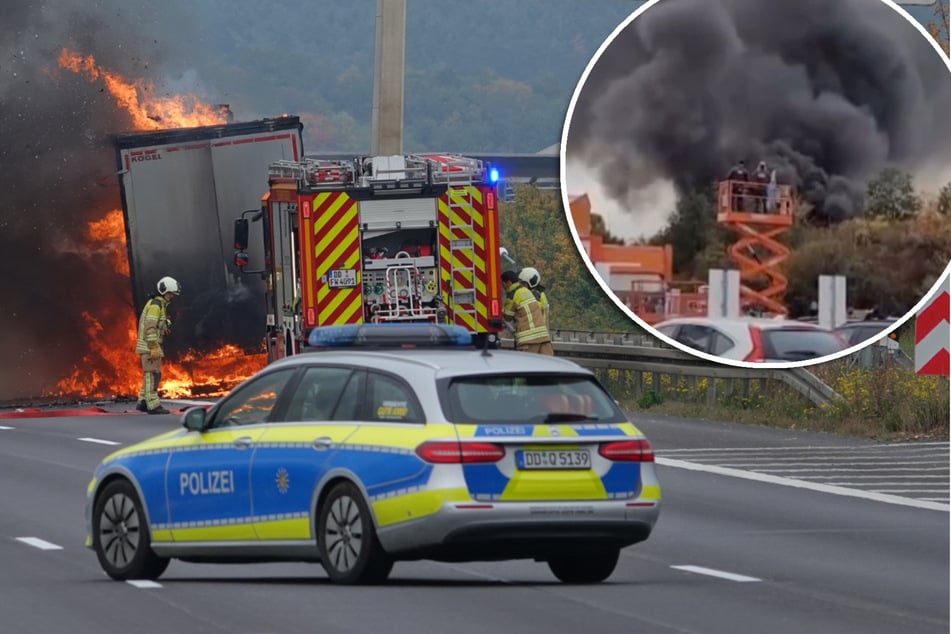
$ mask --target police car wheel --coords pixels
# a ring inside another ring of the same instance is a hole
[[[359,489],[351,482],[343,482],[334,486],[320,506],[317,525],[318,542],[322,563],[331,581],[341,584],[371,584],[386,581],[394,563],[383,550],[377,538],[372,517]]]
[[[615,570],[619,557],[620,550],[616,548],[604,548],[602,549],[585,549],[566,554],[553,557],[548,560],[548,564],[551,571],[559,580],[565,583],[581,584],[588,583],[599,583],[607,579]]]
[[[157,579],[169,565],[169,559],[156,556],[151,547],[150,533],[142,506],[134,488],[127,480],[116,480],[107,485],[97,499],[93,513],[93,546],[101,566],[110,577],[117,580],[140,579]]]

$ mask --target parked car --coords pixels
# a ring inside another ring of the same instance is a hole
[[[386,579],[395,561],[407,559],[450,561],[529,559],[545,561],[558,580],[576,583],[597,583],[612,575],[622,548],[647,540],[659,515],[661,496],[651,445],[590,371],[563,358],[508,350],[473,349],[468,331],[454,326],[380,324],[314,329],[308,341],[315,351],[273,362],[208,409],[193,407],[183,414],[181,428],[118,450],[101,461],[88,488],[86,545],[94,550],[104,571],[114,579],[158,578],[174,557],[191,562],[320,561],[334,583],[375,583]]]
[[[879,335],[885,330],[894,325],[897,320],[893,319],[885,319],[883,320],[868,320],[849,322],[835,329],[836,333],[845,339],[850,347],[867,341]],[[894,350],[900,349],[895,332],[882,339],[879,344]]]
[[[830,330],[808,323],[785,319],[753,318],[746,317],[728,318],[682,317],[663,321],[653,326],[661,333],[683,344],[703,352],[727,359],[754,362],[792,362],[821,357],[846,349],[848,345],[844,338]]]

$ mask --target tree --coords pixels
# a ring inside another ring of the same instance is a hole
[[[591,213],[590,217],[591,225],[590,230],[592,234],[601,236],[604,244],[612,244],[623,245],[625,240],[613,234],[607,229],[603,216],[596,213]]]
[[[694,270],[698,255],[705,252],[708,245],[714,237],[715,225],[715,194],[711,188],[709,191],[695,191],[684,194],[677,202],[675,211],[671,215],[669,223],[664,229],[649,240],[649,244],[672,244],[675,272],[695,277],[699,273]],[[702,277],[706,278],[706,271],[702,271]]]
[[[623,332],[641,332],[640,328],[619,308],[597,283],[586,266],[570,235],[566,213],[556,192],[544,191],[530,185],[520,185],[515,188],[514,202],[500,204],[500,226],[501,242],[515,259],[519,267],[532,266],[538,269],[552,305],[550,319],[554,329]]]
[[[951,181],[943,186],[939,192],[937,203],[937,211],[941,214],[945,216],[951,215]]]
[[[922,201],[915,193],[911,176],[894,168],[886,168],[874,179],[868,183],[866,212],[868,216],[897,220],[906,219],[915,215],[921,209]]]
[[[951,50],[949,50],[949,15],[945,7],[944,0],[938,0],[935,2],[934,15],[938,18],[938,22],[932,21],[926,27],[929,32],[946,54],[951,54]]]

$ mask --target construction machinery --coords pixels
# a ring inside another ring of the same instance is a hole
[[[793,226],[796,203],[792,186],[733,180],[720,181],[717,190],[717,219],[719,224],[737,234],[738,238],[728,251],[731,260],[740,270],[740,305],[742,311],[780,316],[789,313],[783,301],[789,283],[781,271],[781,265],[789,258],[790,250],[777,239]]]
[[[235,223],[235,264],[245,272],[261,274],[266,282],[266,344],[269,361],[306,351],[309,332],[316,327],[347,324],[422,322],[456,324],[469,330],[477,344],[496,345],[503,327],[497,186],[499,171],[481,161],[454,154],[434,155],[359,156],[351,160],[278,160],[269,165],[269,191],[262,197],[260,209],[248,210]],[[251,221],[263,224],[264,267],[251,272],[247,252]]]

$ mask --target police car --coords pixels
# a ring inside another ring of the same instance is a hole
[[[94,550],[104,571],[115,580],[159,578],[173,558],[193,562],[320,561],[333,583],[382,583],[396,561],[425,559],[454,562],[529,559],[546,562],[554,575],[566,583],[598,583],[613,574],[621,549],[648,539],[659,515],[661,496],[651,445],[589,371],[566,359],[509,350],[475,348],[464,328],[428,324],[320,327],[310,334],[311,351],[274,362],[241,384],[210,408],[193,407],[182,415],[182,427],[112,453],[98,466],[88,488],[86,545]]]

